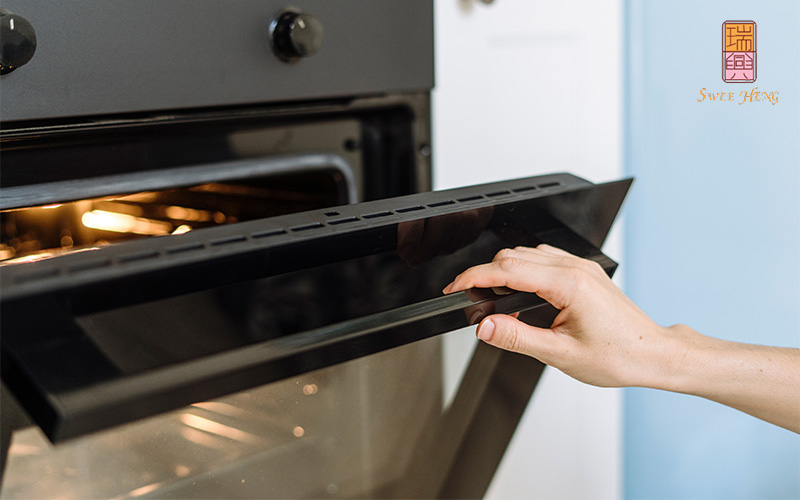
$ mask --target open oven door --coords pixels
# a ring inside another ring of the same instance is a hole
[[[557,174],[328,208],[104,247],[17,266],[0,267],[2,367],[4,418],[16,402],[52,442],[73,455],[109,462],[98,449],[147,449],[144,460],[168,463],[161,475],[127,463],[119,465],[128,475],[112,478],[120,491],[84,492],[100,496],[213,497],[237,491],[240,497],[480,497],[485,492],[544,367],[539,361],[478,343],[456,389],[448,396],[442,387],[440,335],[477,323],[488,312],[522,312],[525,321],[548,327],[557,311],[534,294],[473,290],[442,296],[441,289],[466,267],[489,261],[501,248],[548,243],[599,263],[610,276],[617,265],[599,251],[629,188],[630,179],[597,185],[568,174]],[[3,456],[8,451],[9,435],[3,435]],[[42,467],[35,453],[30,468]]]

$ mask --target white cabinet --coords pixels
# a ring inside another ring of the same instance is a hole
[[[622,177],[622,0],[497,0],[488,5],[478,0],[435,0],[436,85],[433,101],[434,186],[438,189],[566,170],[596,183]],[[588,387],[552,369],[546,370],[487,495],[491,498],[617,498],[621,496],[621,391]],[[446,366],[450,387],[457,382],[460,366],[475,344],[472,330],[446,339]],[[607,254],[621,260],[620,222],[604,247]]]

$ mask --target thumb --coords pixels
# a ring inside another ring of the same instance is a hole
[[[511,316],[502,314],[496,314],[487,317],[482,320],[477,330],[477,335],[479,339],[491,345],[510,351],[525,354],[540,359],[540,356],[548,351],[548,346],[554,339],[552,330],[531,326]]]

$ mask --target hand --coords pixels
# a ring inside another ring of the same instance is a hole
[[[450,293],[471,288],[508,287],[517,290],[536,293],[561,311],[549,329],[533,327],[507,315],[492,315],[482,320],[477,332],[481,340],[504,349],[530,355],[586,383],[601,386],[626,386],[633,385],[652,386],[672,372],[685,354],[671,332],[655,323],[616,287],[599,265],[548,245],[540,245],[534,249],[521,247],[500,251],[491,263],[476,266],[459,275],[444,291]]]
[[[719,402],[800,434],[800,349],[765,346],[732,342],[705,336],[684,325],[663,327],[656,324],[616,287],[597,264],[546,245],[540,245],[534,249],[520,247],[500,251],[491,263],[476,266],[459,275],[443,292],[448,293],[471,288],[505,287],[535,293],[561,311],[549,329],[530,326],[510,316],[496,314],[483,318],[476,333],[483,341],[501,348],[529,355],[581,381],[598,386],[642,386],[695,395]]]

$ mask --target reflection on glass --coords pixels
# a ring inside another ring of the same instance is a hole
[[[425,431],[443,410],[441,391],[441,358],[440,341],[436,338],[321,370],[214,401],[201,402],[164,415],[54,446],[35,428],[16,432],[14,437],[0,498],[74,499],[101,498],[368,498],[397,489]]]

